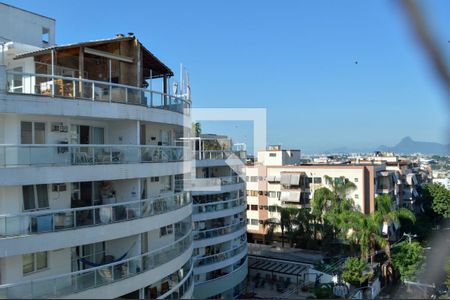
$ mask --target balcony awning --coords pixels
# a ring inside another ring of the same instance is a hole
[[[287,173],[281,173],[281,177],[280,182],[282,185],[289,186],[291,185],[291,174]]]
[[[293,202],[298,202],[300,201],[300,197],[301,193],[300,191],[291,191],[287,192],[281,192],[280,200],[282,201]]]
[[[269,175],[266,177],[266,180],[269,182],[275,182],[275,176]]]
[[[290,184],[291,185],[298,186],[300,182],[300,178],[301,174],[299,173],[293,173],[292,175],[291,173]]]

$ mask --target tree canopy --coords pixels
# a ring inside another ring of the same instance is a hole
[[[412,242],[404,241],[392,248],[392,262],[394,266],[400,273],[402,280],[415,280],[418,272],[421,268],[423,264],[424,258],[424,251],[420,243],[416,242]]]
[[[371,277],[372,273],[370,272],[366,272],[367,264],[364,260],[354,257],[348,257],[343,266],[342,278],[347,282],[353,285],[358,287],[368,279]]]
[[[424,188],[428,191],[432,198],[432,209],[438,214],[445,218],[450,218],[450,190],[447,190],[442,184],[435,183],[431,184],[427,184]]]

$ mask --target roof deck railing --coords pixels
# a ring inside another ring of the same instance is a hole
[[[182,97],[171,95],[148,89],[135,87],[116,83],[55,75],[22,72],[6,71],[6,92],[16,94],[22,94],[37,95],[51,97],[59,97],[111,103],[119,103],[144,106],[151,108],[162,109],[190,115],[191,100]]]

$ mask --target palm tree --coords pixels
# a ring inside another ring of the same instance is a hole
[[[392,223],[400,224],[400,218],[409,220],[413,223],[415,223],[416,219],[415,215],[410,210],[405,208],[401,208],[395,209],[392,197],[388,194],[382,194],[375,197],[376,205],[376,209],[374,213],[374,217],[376,221],[380,227],[385,225],[387,226]],[[387,249],[387,253],[389,256],[389,246]]]
[[[293,238],[305,242],[310,241],[313,234],[312,226],[311,222],[314,217],[308,208],[299,208],[292,221],[293,225]],[[314,237],[315,239],[316,229],[314,225]]]
[[[388,242],[382,237],[381,229],[374,214],[366,215],[358,211],[349,211],[343,213],[343,219],[346,221],[342,223],[342,231],[345,235],[344,238],[351,243],[359,245],[360,249],[361,257],[367,261],[370,255],[372,262],[375,255],[376,245],[378,245],[383,248],[388,248]]]
[[[272,240],[275,230],[279,228],[281,231],[282,248],[284,245],[285,239],[287,234],[287,236],[292,246],[292,244],[296,237],[296,234],[294,230],[294,220],[298,213],[298,209],[294,207],[284,207],[276,206],[276,210],[280,213],[280,219],[274,218],[270,218],[263,221],[263,228],[265,229],[267,228],[266,238],[269,240]]]
[[[330,189],[323,187],[314,191],[313,198],[311,202],[311,214],[315,220],[313,220],[314,226],[314,238],[317,239],[318,228],[322,230],[321,239],[325,238],[323,237],[326,225],[324,218],[325,212],[329,209],[333,202],[334,195]]]
[[[342,200],[347,198],[348,193],[356,189],[356,185],[348,179],[346,177],[342,176],[337,178],[333,178],[329,176],[325,175],[324,177],[327,184],[330,185],[331,189],[335,197],[336,202],[337,201]]]

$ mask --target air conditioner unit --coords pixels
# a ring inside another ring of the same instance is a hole
[[[52,184],[52,191],[55,192],[62,192],[67,190],[66,184],[65,183],[62,183],[58,184]]]

